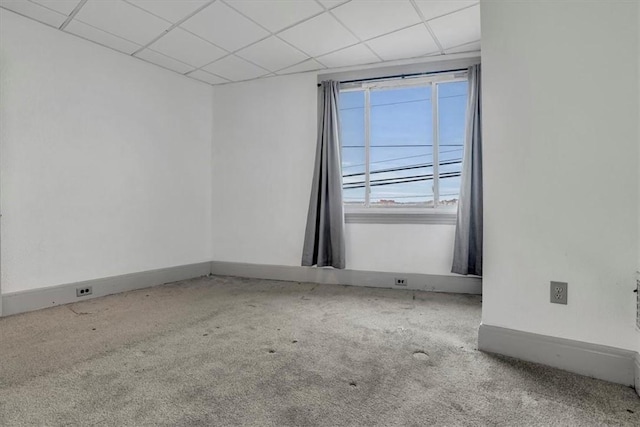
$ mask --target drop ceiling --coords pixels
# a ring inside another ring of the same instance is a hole
[[[480,50],[480,21],[479,0],[195,0],[0,0],[1,7],[58,29],[189,77],[214,85],[278,75],[379,63],[429,56],[476,51]]]

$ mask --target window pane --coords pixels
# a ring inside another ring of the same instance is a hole
[[[365,155],[364,124],[364,91],[353,91],[349,92],[341,92],[339,109],[341,130],[343,185],[344,190],[343,193],[344,202],[350,204],[363,204],[365,200]]]
[[[371,206],[400,206],[414,204],[433,206],[433,172],[432,168],[433,156],[431,92],[430,86],[422,87],[370,90],[370,179],[371,185],[370,202]]]
[[[467,81],[443,83],[438,84],[438,93],[439,171],[439,205],[444,206],[457,205],[460,189],[465,127],[467,96]]]

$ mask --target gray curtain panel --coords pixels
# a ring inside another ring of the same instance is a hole
[[[323,81],[319,90],[319,105],[318,132],[316,156],[308,215],[303,249],[302,266],[311,266],[315,265],[319,267],[330,266],[340,269],[345,269],[344,216],[343,207],[342,184],[340,130],[338,105],[339,99],[339,82],[333,81]]]
[[[474,65],[468,69],[468,80],[469,94],[466,119],[466,131],[460,196],[455,237],[454,254],[452,273],[482,276],[483,222],[483,207],[482,156],[481,105],[481,65]]]

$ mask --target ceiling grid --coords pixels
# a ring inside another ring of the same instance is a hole
[[[0,7],[85,39],[172,71],[214,85],[292,73],[389,63],[394,61],[478,51],[480,47],[479,0],[175,0],[0,0]]]

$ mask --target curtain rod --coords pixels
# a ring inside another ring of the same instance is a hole
[[[460,69],[454,69],[438,71],[416,73],[402,74],[389,76],[368,78],[362,79],[347,80],[338,82],[341,84],[345,84],[363,82],[369,82],[382,80],[395,79],[402,79],[410,77],[424,76],[428,75],[449,73],[467,71],[469,68],[462,68]],[[318,82],[317,86],[319,87],[322,85]]]

